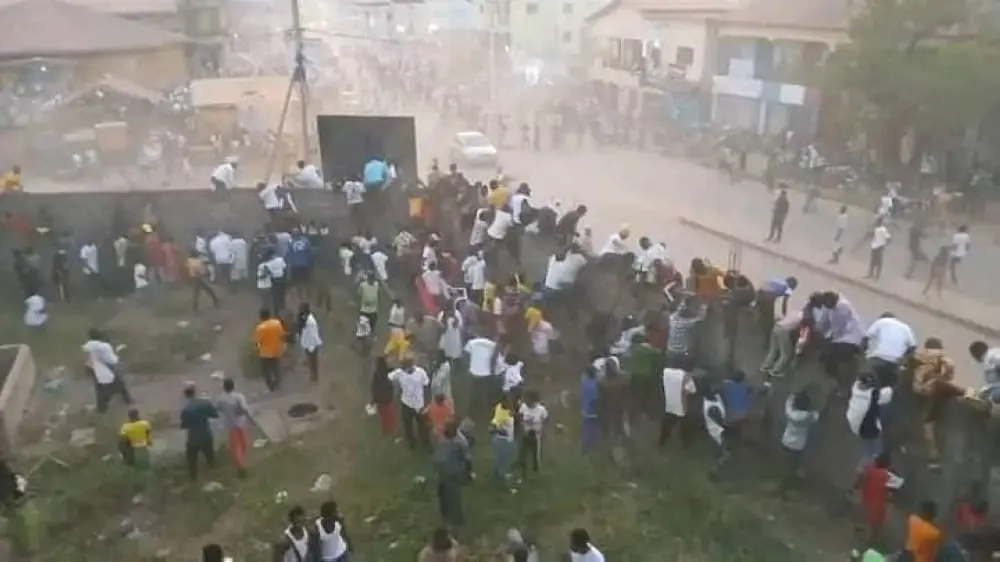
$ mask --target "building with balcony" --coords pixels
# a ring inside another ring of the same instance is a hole
[[[851,14],[849,0],[815,0],[811,2],[797,2],[793,0],[751,0],[742,7],[720,16],[717,26],[714,72],[711,85],[713,122],[763,134],[776,134],[787,129],[809,134],[816,130],[821,100],[821,81],[823,64],[836,45],[848,41],[847,31]]]
[[[851,0],[620,0],[588,17],[586,32],[590,66],[588,74],[599,96],[624,112],[644,111],[647,106],[665,106],[669,115],[676,119],[713,122],[762,133],[776,133],[789,128],[804,132],[814,132],[820,100],[818,84],[822,64],[835,45],[847,39]]]

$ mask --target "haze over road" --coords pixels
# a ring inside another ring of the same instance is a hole
[[[631,224],[634,240],[646,235],[665,244],[669,254],[683,269],[692,257],[706,256],[723,265],[731,246],[725,241],[680,225],[677,217],[688,217],[756,242],[765,238],[772,201],[763,186],[749,181],[733,186],[718,173],[693,163],[657,155],[619,150],[573,149],[557,151],[526,152],[512,149],[501,149],[502,166],[518,181],[526,181],[532,186],[535,205],[558,199],[566,210],[582,202],[591,209],[583,223],[594,228],[595,248],[599,250],[609,236],[623,224]],[[933,335],[942,338],[958,367],[958,382],[972,386],[983,384],[980,371],[966,351],[970,341],[988,338],[968,328],[871,291],[744,247],[741,268],[755,282],[771,277],[793,275],[802,283],[791,304],[799,307],[811,291],[828,289],[842,292],[855,305],[866,325],[884,311],[893,311],[913,327],[920,342]],[[822,263],[829,255],[833,229],[816,216],[796,213],[802,202],[793,193],[793,212],[786,226],[786,236],[812,248],[815,263]],[[421,162],[436,156],[446,166],[448,134],[438,131],[432,138],[426,128],[420,136],[431,142],[421,146]],[[889,286],[897,280],[887,272],[883,282]],[[832,204],[825,201],[821,212],[835,211]],[[859,225],[854,236],[861,237]],[[974,252],[987,250],[979,246]]]

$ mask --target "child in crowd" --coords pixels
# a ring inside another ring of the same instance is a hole
[[[432,402],[425,407],[423,413],[426,417],[432,436],[435,440],[441,438],[445,427],[452,419],[454,414],[453,407],[448,397],[440,393],[434,395]]]

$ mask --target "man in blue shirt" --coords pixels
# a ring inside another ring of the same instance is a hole
[[[789,299],[799,283],[795,277],[775,278],[764,282],[756,293],[756,308],[761,330],[764,340],[764,348],[768,349],[770,342],[770,337],[776,321],[775,304],[779,299],[781,303],[781,317],[786,316]]]
[[[315,258],[313,248],[308,236],[296,227],[291,234],[291,240],[288,246],[286,258],[290,268],[292,283],[296,288],[300,300],[308,300],[308,290]]]
[[[363,183],[366,191],[378,190],[384,186],[388,177],[388,166],[385,161],[378,157],[371,157],[365,164],[363,170]]]

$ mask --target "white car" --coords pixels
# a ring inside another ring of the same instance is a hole
[[[472,167],[487,166],[494,167],[498,165],[498,151],[484,134],[474,131],[456,133],[450,152],[452,162]]]

